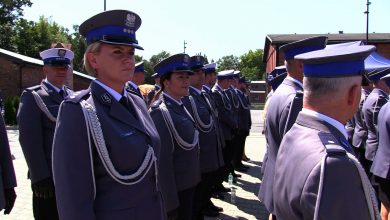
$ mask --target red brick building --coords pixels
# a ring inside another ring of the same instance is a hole
[[[45,77],[42,71],[43,61],[22,55],[9,51],[0,48],[0,89],[3,100],[9,98],[16,96],[20,96],[22,91],[26,88],[32,86],[39,84]],[[69,74],[69,77],[66,84],[75,91],[79,90],[86,89],[94,78],[88,75],[75,71],[73,71],[73,74]]]
[[[279,51],[279,49],[282,45],[310,37],[322,35],[328,37],[328,44],[333,44],[349,42],[356,41],[366,41],[366,33],[350,34],[340,33],[338,34],[273,34],[267,35],[265,41],[264,50],[263,63],[266,63],[266,73],[270,72],[277,66],[284,65],[284,54]],[[368,35],[369,42],[368,44],[376,46],[378,53],[385,57],[390,59],[390,33],[373,33]]]

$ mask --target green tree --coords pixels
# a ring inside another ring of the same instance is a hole
[[[74,53],[73,66],[74,70],[81,72],[85,72],[83,66],[83,60],[84,54],[86,50],[87,45],[86,44],[85,38],[79,34],[79,27],[78,25],[74,25],[73,27],[73,31],[75,31],[70,35],[68,35],[68,42],[72,45],[71,49]]]
[[[227,55],[229,56],[224,56],[217,61],[217,71],[220,71],[230,69],[237,69],[239,65],[239,58],[233,55]]]
[[[240,57],[240,61],[238,67],[238,68],[245,77],[250,80],[262,80],[265,72],[265,65],[262,61],[263,51],[262,49],[258,49],[254,51],[251,50]]]
[[[17,52],[24,55],[32,57],[38,57],[40,50],[39,52],[38,45],[38,33],[36,27],[35,29],[36,24],[32,21],[28,21],[22,18],[17,23],[15,27],[15,33],[14,42],[16,49]]]
[[[0,3],[0,34],[0,48],[1,48],[9,50],[14,50],[13,44],[14,28],[13,28],[17,21],[19,17],[23,15],[23,7],[26,6],[30,7],[33,3],[29,0],[1,0]]]

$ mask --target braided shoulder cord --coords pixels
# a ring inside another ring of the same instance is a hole
[[[192,143],[189,143],[187,142],[183,139],[181,137],[174,126],[174,124],[169,112],[164,102],[162,102],[159,107],[159,110],[160,108],[164,120],[168,128],[169,134],[170,132],[171,137],[173,137],[181,148],[184,150],[190,151],[191,150],[195,147],[198,146],[199,136],[199,131],[197,130],[195,130],[193,139]]]
[[[231,110],[232,107],[231,107],[230,103],[226,103],[224,97],[225,95],[220,91],[217,92],[220,94],[220,95],[223,103],[226,110]]]
[[[38,94],[37,92],[33,91],[32,92],[32,93],[37,105],[41,110],[52,122],[56,122],[56,118],[52,115],[45,104],[42,99]]]
[[[251,108],[245,104],[241,98],[240,94],[239,96],[238,94],[238,98],[243,108],[243,109],[247,110]]]
[[[156,177],[157,177],[157,164],[156,162],[157,158],[155,157],[153,148],[150,145],[144,159],[140,166],[135,173],[128,175],[123,175],[118,172],[115,168],[110,158],[105,142],[101,125],[97,116],[96,111],[92,105],[91,105],[84,100],[80,102],[87,124],[87,129],[91,130],[91,135],[95,144],[97,151],[102,162],[106,170],[113,179],[119,183],[125,185],[133,185],[138,183],[142,181],[153,165],[154,165]],[[156,187],[157,185],[157,178],[156,179]]]
[[[210,116],[210,120],[209,124],[205,124],[200,117],[198,111],[197,112],[197,107],[195,102],[192,96],[188,96],[190,101],[191,107],[194,113],[195,122],[197,126],[199,129],[200,130],[205,133],[209,133],[213,128],[213,119],[211,113]]]

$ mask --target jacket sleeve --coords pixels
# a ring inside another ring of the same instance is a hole
[[[0,179],[4,180],[3,181],[3,185],[5,189],[16,187],[16,180],[14,168],[12,161],[10,149],[8,140],[4,121],[2,116],[0,114],[0,173],[2,176]]]
[[[34,183],[49,177],[51,176],[50,168],[45,157],[44,147],[43,144],[44,144],[42,128],[42,117],[44,117],[36,103],[34,98],[31,92],[25,90],[21,97],[19,108],[17,116],[19,129],[19,141],[23,151],[29,170],[30,176],[32,183]]]
[[[95,220],[94,207],[94,194],[95,187],[94,180],[93,161],[92,153],[90,153],[85,121],[81,107],[77,104],[66,102],[61,103],[54,139],[53,148],[53,173],[56,192],[57,205],[60,219],[69,220],[77,219],[90,220]]]

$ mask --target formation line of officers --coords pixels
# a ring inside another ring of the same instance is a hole
[[[232,173],[235,182],[239,176],[234,170],[245,171],[250,168],[242,164],[245,141],[251,127],[250,108],[247,83],[237,70],[225,70],[216,74],[216,63],[206,64],[204,57],[176,54],[160,61],[154,68],[156,84],[146,99],[141,95],[137,78],[144,70],[143,63],[135,64],[135,49],[143,50],[136,39],[136,32],[141,24],[141,19],[136,13],[125,10],[111,10],[96,15],[81,23],[79,30],[81,35],[85,37],[88,45],[84,55],[84,65],[87,72],[95,77],[88,89],[74,92],[64,84],[69,73],[74,55],[72,51],[61,47],[52,48],[39,53],[44,63],[43,72],[46,77],[39,85],[28,88],[22,94],[17,116],[19,128],[19,139],[28,167],[28,177],[31,181],[33,196],[33,211],[35,219],[87,220],[138,219],[178,219],[183,220],[202,219],[206,216],[216,217],[223,209],[214,205],[211,200],[212,195],[223,199],[223,192],[230,191],[221,184]],[[16,182],[4,122],[0,121],[1,149],[0,209],[5,209],[5,214],[9,214],[15,201],[16,195],[14,189]]]
[[[274,92],[267,102],[267,111],[265,119],[265,131],[267,150],[262,168],[263,176],[258,197],[270,213],[270,219],[292,220],[297,219],[344,219],[376,219],[389,220],[390,183],[389,179],[390,157],[389,115],[390,69],[383,69],[366,73],[364,60],[377,48],[373,46],[326,47],[327,37],[318,36],[283,45],[280,49],[285,55],[285,66],[287,73],[277,71],[269,78]]]

